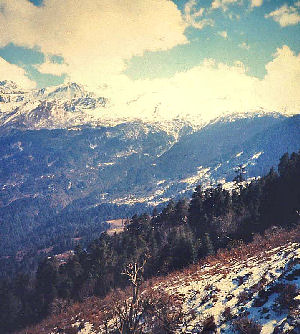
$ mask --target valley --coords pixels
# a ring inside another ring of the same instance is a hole
[[[239,165],[245,166],[245,178],[250,180],[264,175],[271,167],[275,166],[283,153],[297,151],[300,143],[300,119],[298,115],[287,117],[279,113],[259,111],[246,114],[224,115],[195,127],[188,119],[178,119],[148,122],[141,119],[107,119],[110,108],[108,99],[85,91],[83,87],[74,83],[40,90],[26,91],[11,82],[3,81],[1,85],[0,120],[0,219],[3,229],[0,253],[1,259],[12,259],[17,252],[34,253],[34,249],[51,248],[59,253],[74,247],[79,236],[85,245],[106,228],[105,220],[131,216],[135,213],[151,212],[155,206],[161,207],[171,199],[188,198],[199,183],[204,187],[221,184],[226,190],[234,187],[233,180]],[[46,236],[56,234],[55,243]],[[4,262],[4,269],[13,266]],[[48,231],[42,239],[37,236]],[[15,237],[18,241],[11,246]]]
[[[300,0],[0,0],[0,334],[300,334],[300,28]]]

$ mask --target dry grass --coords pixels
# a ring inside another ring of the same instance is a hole
[[[116,234],[120,233],[124,231],[124,225],[126,220],[124,219],[117,219],[113,220],[106,221],[110,226],[108,230],[106,231],[108,235],[112,235],[116,233]]]
[[[240,244],[237,248],[220,250],[215,256],[210,256],[196,264],[190,266],[181,271],[173,272],[166,276],[156,277],[143,283],[141,289],[146,296],[150,292],[159,301],[159,294],[164,295],[164,289],[168,288],[171,284],[173,287],[195,281],[202,281],[204,275],[212,275],[216,274],[226,276],[230,271],[230,267],[237,262],[247,264],[247,260],[252,257],[258,260],[263,261],[274,253],[279,251],[278,247],[281,247],[290,243],[300,242],[300,227],[290,231],[286,231],[279,228],[267,231],[264,236],[255,236],[254,241],[249,244]],[[20,334],[49,334],[54,328],[67,329],[71,331],[70,324],[82,321],[92,323],[95,329],[98,330],[112,317],[111,311],[114,299],[114,291],[105,298],[101,299],[96,297],[87,298],[83,303],[75,303],[59,314],[53,314],[39,324],[21,331]],[[247,318],[243,318],[237,328],[242,333],[259,333],[259,328],[251,324]],[[263,289],[266,281],[263,276],[261,281],[250,289],[252,294]],[[130,295],[130,290],[126,289],[118,293],[119,298],[127,299]],[[179,307],[182,296],[178,295],[172,297],[172,303],[178,303]],[[230,319],[230,308],[223,316]],[[250,331],[243,332],[244,325],[250,328]],[[264,303],[264,296],[260,295],[261,303]],[[206,286],[207,291],[212,289],[212,286]],[[213,298],[213,294],[208,293],[209,298]],[[242,298],[242,302],[247,300],[247,298]],[[179,311],[178,320],[182,314]],[[166,317],[169,314],[165,313]],[[242,285],[242,278],[240,282]]]

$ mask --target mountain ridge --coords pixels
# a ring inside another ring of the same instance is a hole
[[[119,106],[113,105],[109,98],[90,92],[83,86],[73,82],[66,83],[61,85],[39,89],[28,90],[24,90],[12,81],[0,81],[0,126],[4,126],[27,129],[56,128],[67,128],[86,125],[93,126],[104,126],[115,125],[127,122],[141,121],[168,130],[178,132],[178,127],[190,126],[197,130],[207,125],[222,121],[233,121],[239,118],[245,118],[269,115],[276,117],[280,114],[273,111],[263,110],[262,108],[244,113],[225,113],[206,121],[202,120],[201,115],[186,115],[168,116],[168,110],[165,111],[165,117],[156,115],[156,111],[157,106],[153,104],[152,117],[142,114],[138,115],[131,115],[129,111],[127,117],[117,111],[123,106]],[[139,105],[134,105],[133,99],[133,108],[139,109]]]
[[[196,186],[200,184],[205,188],[220,184],[225,190],[236,187],[232,181],[236,175],[236,171],[242,164],[246,169],[246,178],[250,180],[261,176],[274,166],[285,152],[297,152],[300,147],[300,116],[287,117],[278,113],[261,110],[257,112],[223,115],[209,122],[195,124],[183,118],[150,122],[136,118],[93,121],[94,105],[85,105],[85,97],[100,104],[100,110],[110,109],[96,97],[72,84],[40,91],[39,95],[58,94],[59,98],[26,100],[18,87],[8,81],[0,86],[0,97],[6,95],[1,93],[1,87],[6,85],[10,94],[0,104],[0,222],[8,232],[4,239],[5,246],[0,252],[4,257],[16,250],[11,247],[10,231],[15,227],[20,233],[20,240],[36,239],[34,234],[43,229],[57,231],[64,229],[72,231],[72,226],[82,226],[81,232],[94,235],[102,230],[103,219],[125,218],[136,212],[151,212],[154,207],[161,206],[172,198],[177,199],[190,196]],[[47,248],[47,241],[43,239],[41,247]],[[66,93],[67,97],[63,100],[60,94]],[[71,234],[77,236],[76,229]],[[66,242],[69,248],[72,242]]]

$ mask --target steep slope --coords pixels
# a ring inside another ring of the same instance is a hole
[[[255,165],[249,165],[249,176],[262,175],[268,171],[273,166],[274,166],[281,156],[282,152],[289,152],[298,151],[300,146],[300,115],[296,115],[286,119],[281,122],[275,124],[271,127],[257,134],[252,138],[245,142],[244,149],[244,154],[249,157],[257,152],[263,152],[257,159]]]
[[[175,140],[173,136],[142,123],[129,123],[111,127],[66,129],[49,130],[45,129],[33,131],[12,131],[9,135],[0,137],[1,173],[0,177],[3,194],[1,198],[1,206],[7,205],[15,200],[25,197],[42,197],[63,194],[58,203],[52,203],[63,207],[74,199],[81,198],[94,191],[98,193],[99,201],[109,195],[120,194],[126,192],[133,186],[146,184],[153,176],[149,173],[141,173],[141,169],[147,170],[154,158],[173,144]]]
[[[300,330],[297,313],[299,316],[298,302],[292,300],[293,290],[300,301],[300,244],[292,243],[250,256],[245,257],[238,260],[234,258],[225,263],[219,262],[213,262],[203,266],[196,274],[181,275],[164,286],[168,293],[179,294],[184,300],[184,311],[191,316],[182,327],[179,332],[192,333],[196,330],[201,330],[209,318],[213,316],[216,326],[224,333],[231,333],[239,323],[239,318],[249,318],[262,326],[261,333],[273,333],[276,327],[278,333],[284,333],[296,328]],[[241,326],[244,321],[240,320]],[[288,297],[289,289],[291,295]],[[297,288],[293,289],[294,284]]]
[[[30,130],[12,129],[7,133],[0,136],[0,219],[5,231],[11,231],[12,227],[19,229],[18,234],[28,240],[28,232],[32,233],[46,226],[55,230],[63,222],[61,217],[70,222],[75,220],[71,217],[89,216],[85,223],[93,225],[103,218],[96,216],[104,210],[92,210],[100,205],[110,208],[104,219],[120,218],[120,211],[126,217],[133,212],[132,205],[141,204],[138,210],[150,210],[146,207],[168,201],[172,197],[188,196],[198,183],[205,185],[230,182],[235,175],[234,169],[240,165],[246,165],[247,177],[256,177],[264,174],[272,165],[276,165],[280,156],[286,151],[298,151],[300,144],[300,128],[299,115],[288,119],[276,114],[272,116],[258,116],[250,118],[238,118],[227,120],[218,120],[197,131],[190,126],[182,124],[175,132],[165,130],[155,125],[141,122],[130,122],[108,127],[79,126],[66,129],[38,129]],[[4,233],[3,249],[0,253],[3,256],[12,255],[7,253],[12,240],[6,238]],[[129,210],[118,210],[117,205],[127,205]],[[17,244],[22,245],[22,237]],[[45,241],[44,248],[49,246]]]
[[[285,118],[277,115],[246,118],[229,122],[219,121],[208,125],[202,129],[191,134],[193,130],[187,124],[179,137],[175,134],[166,132],[154,125],[137,122],[124,123],[111,127],[79,127],[67,129],[14,130],[0,137],[0,184],[2,191],[0,206],[6,206],[21,198],[49,198],[53,207],[62,208],[74,201],[82,199],[81,206],[110,202],[127,203],[145,202],[158,203],[167,200],[176,194],[192,190],[196,184],[202,183],[206,184],[231,181],[235,175],[234,169],[241,164],[245,165],[249,177],[263,175],[271,166],[276,164],[280,156],[286,151],[298,151],[300,144],[300,117]]]
[[[0,85],[0,119],[1,129],[0,133],[4,133],[13,128],[23,129],[62,128],[86,124],[92,124],[98,120],[106,106],[108,100],[103,97],[98,97],[94,94],[86,91],[83,87],[74,83],[65,84],[58,87],[29,91],[24,91],[15,84],[7,81],[2,81]]]
[[[157,174],[162,180],[166,180],[164,184],[166,190],[176,187],[177,191],[185,192],[192,189],[199,183],[206,185],[230,182],[234,178],[236,168],[241,165],[246,168],[246,178],[258,177],[268,172],[271,167],[275,165],[284,152],[298,151],[300,146],[300,120],[299,115],[287,118],[275,113],[271,115],[253,115],[245,118],[222,118],[212,122],[202,129],[182,138],[160,157],[156,161]],[[167,191],[170,197],[173,191]]]
[[[279,231],[269,235],[265,238],[260,237],[248,245],[242,245],[229,251],[224,250],[214,257],[210,257],[198,264],[179,272],[175,272],[165,277],[158,277],[145,284],[141,296],[144,301],[145,313],[150,312],[151,317],[141,318],[141,322],[146,321],[143,327],[143,333],[165,333],[163,324],[176,313],[181,314],[172,325],[172,333],[249,333],[276,334],[299,333],[300,329],[299,317],[300,307],[300,255],[299,230],[291,232]],[[125,305],[125,301],[130,293],[129,289],[122,293],[111,294],[103,300],[96,298],[87,299],[84,303],[72,306],[58,315],[50,317],[37,326],[30,329],[29,333],[79,333],[84,334],[115,333],[118,325],[118,306]],[[161,311],[153,324],[156,306]],[[164,301],[164,308],[161,308],[162,296],[168,296]],[[125,300],[116,302],[117,297]],[[29,332],[26,330],[20,333]]]
[[[172,166],[171,173],[176,174],[181,174],[184,170],[190,172],[199,166],[207,167],[216,164],[224,162],[240,151],[245,148],[247,141],[259,133],[263,133],[270,127],[283,121],[284,117],[279,114],[275,114],[268,115],[252,115],[247,118],[223,118],[215,120],[200,130],[184,138],[163,155],[158,161],[160,169],[165,173],[169,173],[170,169],[167,162],[172,160]],[[188,159],[189,165],[182,164],[182,159]]]
[[[10,265],[18,251],[31,252],[31,248],[40,250],[55,246],[54,251],[59,252],[72,248],[74,244],[74,238],[80,237],[83,243],[97,237],[106,227],[104,221],[108,219],[131,216],[136,212],[147,210],[147,203],[140,207],[134,205],[128,206],[113,203],[113,198],[126,197],[137,188],[143,189],[151,181],[153,176],[142,172],[144,166],[151,165],[152,158],[174,142],[174,137],[143,124],[122,124],[115,127],[89,128],[80,128],[72,130],[61,129],[51,130],[46,129],[21,131],[15,130],[0,138],[0,182],[1,186],[0,207],[0,220],[2,228],[0,254],[1,265],[3,269]],[[55,235],[54,240],[47,235]]]

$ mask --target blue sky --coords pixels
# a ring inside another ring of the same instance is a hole
[[[300,51],[300,25],[291,25],[284,28],[271,19],[266,19],[265,15],[279,8],[283,4],[293,2],[279,1],[269,1],[264,3],[261,7],[250,10],[247,5],[239,6],[231,11],[229,7],[226,13],[221,10],[213,12],[210,16],[215,22],[214,26],[210,26],[206,27],[201,30],[191,27],[187,29],[185,33],[190,42],[189,45],[178,46],[166,52],[152,53],[147,53],[142,57],[135,57],[130,61],[130,65],[126,73],[136,78],[140,76],[147,77],[149,76],[154,77],[164,75],[171,75],[178,69],[182,70],[193,67],[205,58],[212,58],[225,63],[230,64],[237,60],[244,62],[249,68],[249,73],[262,78],[265,74],[265,64],[271,60],[273,55],[277,48],[283,45],[287,45],[298,54]],[[241,17],[238,19],[229,19],[229,13],[237,13]],[[228,38],[223,38],[217,33],[221,31],[227,31]],[[180,9],[184,11],[183,1],[176,1]],[[241,48],[242,43],[246,43],[250,49]]]
[[[250,74],[262,78],[265,74],[265,64],[271,60],[276,49],[286,44],[296,53],[300,53],[300,25],[294,23],[283,27],[277,22],[265,16],[284,5],[294,6],[296,1],[272,0],[265,0],[260,7],[251,7],[251,2],[243,0],[241,5],[239,0],[228,5],[226,9],[219,8],[205,15],[214,21],[213,26],[207,26],[202,29],[197,29],[192,26],[186,28],[184,33],[188,40],[188,44],[175,46],[168,50],[153,52],[145,51],[142,56],[134,56],[130,59],[126,59],[127,67],[124,71],[129,77],[135,79],[146,78],[169,77],[180,71],[189,69],[197,65],[206,58],[212,58],[219,62],[231,65],[237,60],[242,61],[249,69]],[[38,44],[33,48],[28,48],[23,45],[17,45],[12,42],[0,49],[0,56],[10,63],[18,65],[25,69],[29,78],[37,82],[38,86],[56,85],[64,81],[67,75],[53,75],[39,72],[33,65],[42,64],[46,59]],[[208,9],[212,2],[204,0],[205,1],[196,1],[195,10],[202,8]],[[173,1],[184,16],[186,1],[177,0]],[[43,6],[43,0],[30,0],[35,6]],[[229,37],[225,38],[218,34],[224,30]],[[240,18],[231,18],[231,15],[238,15]],[[56,62],[55,57],[51,61]]]
[[[174,80],[183,73],[196,73],[204,79],[202,70],[209,65],[216,75],[211,81],[217,80],[225,66],[228,72],[234,73],[237,67],[243,69],[242,81],[246,75],[252,83],[269,79],[270,87],[274,85],[269,78],[278,78],[280,67],[284,64],[283,74],[288,72],[291,77],[289,83],[296,78],[288,68],[298,66],[300,47],[300,1],[270,0],[163,0],[0,0],[0,45],[0,80],[6,76],[22,80],[28,85],[40,87],[55,85],[68,81],[77,81],[92,87],[102,88],[115,84],[118,89],[143,81],[143,89],[149,88],[149,82],[165,84],[167,79]]]

